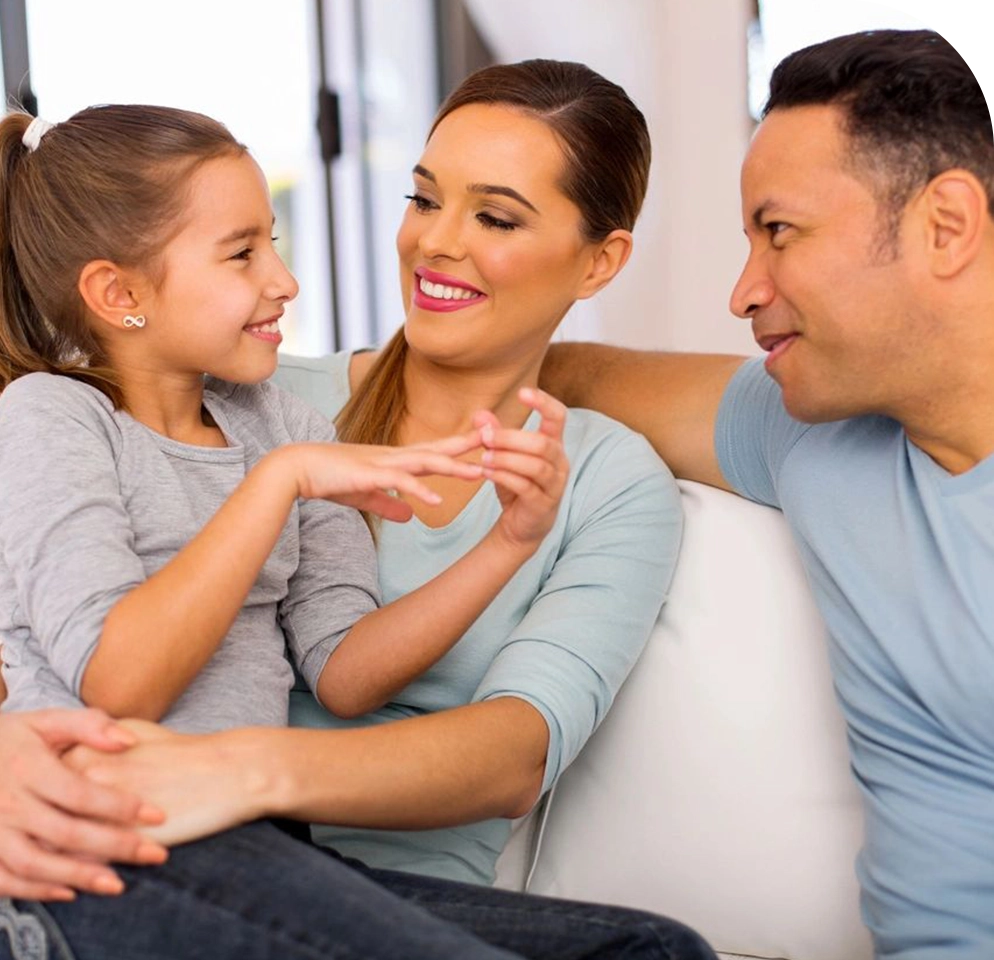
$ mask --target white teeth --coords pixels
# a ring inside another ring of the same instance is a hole
[[[419,278],[419,289],[425,295],[434,299],[455,300],[467,300],[477,298],[480,294],[464,288],[449,286],[438,283],[433,283],[423,278]]]
[[[279,325],[278,321],[272,321],[256,325],[256,329],[263,333],[272,334],[279,332]]]

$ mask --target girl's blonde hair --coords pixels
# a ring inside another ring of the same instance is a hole
[[[77,284],[83,266],[96,259],[106,259],[125,268],[139,268],[155,283],[162,281],[162,248],[181,230],[190,175],[203,163],[214,158],[243,155],[246,150],[223,125],[201,114],[164,107],[133,105],[108,105],[88,108],[47,130],[32,150],[22,140],[32,118],[25,113],[12,113],[0,120],[0,391],[17,377],[40,370],[79,378],[105,392],[118,407],[124,402],[117,379],[90,324]]]
[[[513,64],[491,65],[470,75],[448,96],[437,113],[428,137],[451,112],[472,103],[510,107],[544,122],[557,136],[565,158],[559,189],[580,208],[583,236],[592,243],[604,239],[615,229],[633,229],[646,192],[651,154],[650,139],[645,119],[623,89],[581,63],[536,59]],[[360,386],[336,418],[340,438],[350,443],[396,444],[406,405],[403,377],[407,345],[402,327],[390,340]]]

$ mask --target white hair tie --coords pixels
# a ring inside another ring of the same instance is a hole
[[[22,136],[22,143],[30,152],[34,152],[38,147],[43,136],[56,125],[39,117],[34,117]]]

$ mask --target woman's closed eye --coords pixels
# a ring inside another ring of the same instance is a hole
[[[426,197],[416,193],[403,196],[408,200],[417,212],[422,213],[426,213],[438,208],[438,205]]]
[[[503,219],[486,212],[481,212],[476,215],[478,220],[485,228],[506,231],[512,231],[518,227],[518,223]]]

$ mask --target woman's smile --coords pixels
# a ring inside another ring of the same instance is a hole
[[[413,299],[414,305],[423,309],[439,312],[448,312],[462,309],[476,304],[487,297],[475,287],[448,275],[420,267],[414,271]]]

